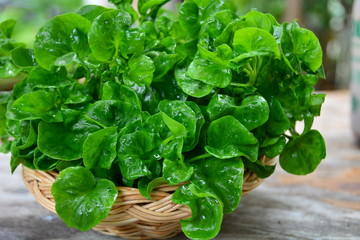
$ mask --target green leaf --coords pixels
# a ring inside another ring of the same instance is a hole
[[[68,78],[67,75],[67,71],[65,67],[61,67],[57,69],[53,69],[52,71],[47,70],[39,66],[33,68],[27,80],[27,84],[33,89],[40,88],[57,88],[67,86],[74,82]]]
[[[312,72],[316,72],[322,65],[322,52],[320,43],[315,34],[308,29],[300,28],[296,22],[291,23],[285,23],[283,26],[283,33],[281,39],[281,46],[283,53],[288,60],[290,65],[298,72],[302,69],[301,64],[306,65]]]
[[[89,169],[98,167],[106,169],[110,169],[111,166],[117,154],[116,152],[117,148],[117,127],[112,127],[110,128],[106,128],[90,134],[86,139],[83,145],[83,153],[82,157],[84,162],[84,166]]]
[[[133,29],[128,29],[125,33],[121,35],[120,41],[119,50],[121,54],[124,58],[128,58],[128,55],[131,54],[138,55],[143,53],[145,40],[145,35],[141,30],[136,28],[131,28]]]
[[[199,141],[200,133],[204,124],[205,124],[205,119],[200,108],[197,104],[193,102],[187,101],[186,104],[188,106],[192,109],[195,114],[196,118],[196,129],[194,134],[192,135],[188,134],[184,144],[184,151],[189,151],[195,148]]]
[[[264,14],[260,12],[253,10],[243,16],[244,20],[244,27],[254,27],[265,30],[265,31],[270,32],[272,28],[272,24],[267,14]]]
[[[260,126],[265,123],[268,119],[270,110],[269,111],[269,106],[266,100],[261,96],[255,96],[250,96],[246,98],[242,101],[240,106],[237,107],[234,111],[232,115],[244,125],[247,129],[252,130]]]
[[[208,158],[198,162],[200,163],[198,165],[195,169],[193,177],[191,178],[191,182],[198,188],[205,192],[213,194],[220,198],[224,206],[224,212],[229,213],[235,211],[239,203],[242,194],[242,190],[244,170],[244,166],[240,158],[226,159]]]
[[[169,73],[164,77],[164,81],[160,82],[156,82],[152,84],[152,86],[159,94],[162,99],[175,100],[179,100],[184,101],[187,99],[188,95],[182,91],[182,90],[178,85],[174,76],[173,72]]]
[[[14,85],[12,92],[13,97],[16,99],[17,99],[26,94],[32,92],[32,90],[30,86],[28,85],[27,80],[28,79],[25,79],[21,81]]]
[[[37,63],[35,59],[34,50],[32,49],[28,49],[21,47],[20,47],[11,51],[11,58],[14,64],[18,66],[19,67],[32,67],[37,65]]]
[[[198,46],[199,53],[201,57],[209,61],[216,63],[225,67],[229,67],[231,63],[230,62],[230,61],[233,57],[233,51],[230,46],[226,44],[222,44],[216,48],[216,51],[210,51],[204,48],[205,47]]]
[[[163,177],[160,177],[152,180],[148,179],[150,178],[144,177],[140,179],[138,183],[138,188],[142,196],[143,196],[149,199],[153,199],[151,197],[151,193],[153,189],[157,187],[158,185],[166,183],[166,182]]]
[[[227,115],[232,115],[249,130],[252,130],[262,125],[268,120],[269,116],[269,107],[266,100],[262,97],[257,95],[253,96],[246,97],[238,107],[235,103],[235,99],[226,95],[219,94],[214,96],[207,107],[207,111],[211,120],[214,120],[220,117]]]
[[[283,169],[291,174],[302,175],[308,174],[314,171],[321,161],[323,159],[326,157],[326,148],[324,140],[322,136],[317,130],[311,130],[306,133],[288,142],[283,152],[280,156],[280,164]]]
[[[165,159],[163,163],[163,176],[166,181],[171,185],[175,185],[184,182],[188,181],[191,177],[194,171],[193,167],[189,165],[182,160],[178,159],[177,160],[173,160]]]
[[[89,43],[92,53],[98,61],[108,61],[117,56],[119,52],[120,48],[122,36],[126,34],[126,30],[129,28],[132,23],[132,20],[130,14],[124,11],[118,10],[111,10],[103,13],[94,20],[92,24],[88,35]]]
[[[34,152],[34,159],[33,163],[36,169],[38,169],[44,171],[50,171],[55,169],[60,161],[58,160],[52,159],[49,157],[45,155],[37,148],[36,148]]]
[[[133,133],[124,135],[120,137],[118,147],[118,156],[120,169],[122,174],[126,179],[130,180],[134,180],[140,177],[149,176],[153,173],[150,170],[152,162],[157,161],[154,155],[153,151],[156,145],[156,139],[154,135],[143,131],[138,131]]]
[[[270,110],[269,119],[266,125],[267,132],[271,135],[275,135],[275,136],[283,134],[284,132],[290,128],[290,123],[288,118],[285,113],[283,108],[278,100],[274,99],[269,102]]]
[[[57,105],[58,97],[59,97],[56,92],[50,91],[39,90],[39,91],[30,92],[22,96],[13,103],[6,116],[7,118],[15,120],[26,120],[41,119],[48,122],[59,122],[63,120],[61,113]]]
[[[70,52],[56,59],[53,64],[55,66],[65,66],[74,63],[78,63],[78,57],[76,53],[72,52]]]
[[[75,167],[83,165],[82,164],[82,159],[78,159],[80,160],[68,161],[59,161],[57,165],[56,164],[56,169],[61,172],[62,171],[67,168],[71,167]]]
[[[144,122],[143,127],[147,132],[157,134],[159,135],[161,139],[165,139],[168,138],[171,133],[169,129],[164,121],[161,113],[156,113],[158,114],[155,114],[150,117]]]
[[[240,29],[235,32],[234,37],[233,43],[235,58],[231,60],[234,62],[238,62],[244,59],[258,56],[271,55],[276,58],[280,58],[280,52],[278,46],[274,37],[269,33],[264,30],[256,28],[249,27],[249,28]]]
[[[156,81],[160,81],[164,79],[161,79],[174,67],[176,63],[178,63],[181,59],[181,57],[179,55],[175,54],[168,54],[164,52],[159,52],[161,53],[156,53],[156,55],[153,60],[155,65],[154,79],[152,80]]]
[[[141,30],[145,35],[144,51],[147,51],[154,48],[159,42],[156,30],[153,22],[151,21],[145,21],[141,22],[139,27]]]
[[[18,143],[22,143],[21,144],[17,144],[17,148],[20,150],[24,150],[28,148],[29,148],[35,144],[36,144],[37,138],[37,133],[33,126],[34,125],[36,125],[30,122],[29,127],[28,134],[26,134],[26,138],[22,141],[21,142],[22,138],[20,138]]]
[[[13,78],[17,76],[21,71],[21,68],[17,67],[12,61],[10,58],[11,57],[0,57],[0,78],[2,79]]]
[[[14,172],[18,166],[22,163],[26,161],[23,157],[20,156],[20,149],[16,147],[16,141],[13,141],[11,144],[10,149],[11,147],[11,155],[10,162],[11,172],[14,173]]]
[[[149,14],[154,14],[157,12],[158,8],[162,6],[164,4],[170,1],[171,0],[140,0],[138,3],[138,8],[139,12],[143,15],[145,15],[149,12],[151,13]]]
[[[134,55],[134,56],[130,58],[128,63],[129,67],[129,70],[124,74],[123,79],[124,77],[124,82],[128,85],[133,85],[133,83],[135,83],[140,86],[146,85],[150,86],[151,83],[153,79],[153,74],[155,70],[155,66],[153,62],[150,57],[148,57],[145,55],[140,55],[138,56]]]
[[[193,97],[201,98],[207,95],[213,90],[214,86],[204,83],[202,81],[190,78],[186,75],[187,68],[182,68],[178,67],[176,68],[175,69],[175,76],[177,83],[182,90],[187,94]]]
[[[96,180],[90,171],[82,167],[71,167],[62,171],[52,185],[52,192],[56,205],[55,205],[57,214],[62,218],[67,225],[71,227],[75,227],[80,230],[86,231],[95,226],[105,218],[109,213],[113,204],[117,198],[118,192],[114,184],[110,180],[104,179]]]
[[[141,110],[142,106],[142,103],[135,91],[128,87],[115,82],[112,82],[108,81],[110,82],[105,82],[102,87],[102,100],[115,100],[120,101],[127,102],[133,105],[136,109]]]
[[[267,166],[263,164],[260,160],[255,161],[257,162],[252,162],[244,158],[243,160],[245,167],[253,172],[260,178],[266,178],[273,174],[274,170],[275,172],[275,165],[271,166]]]
[[[154,114],[158,112],[158,111],[157,107],[160,101],[160,97],[158,92],[152,87],[148,86],[141,86],[135,85],[131,87],[134,90],[141,100],[142,104],[142,110],[145,111],[149,112],[150,114]]]
[[[231,116],[225,116],[212,122],[209,126],[207,136],[208,140],[208,144],[205,148],[206,151],[217,158],[224,159],[242,156],[247,157],[251,161],[256,161],[258,157],[258,140],[248,131],[246,127],[241,124],[238,120]]]
[[[201,26],[199,20],[200,16],[199,15],[199,7],[195,3],[190,1],[186,1],[180,5],[179,12],[179,22],[182,28],[186,31],[190,38],[191,39],[196,39]]]
[[[11,36],[15,27],[16,23],[16,21],[12,19],[8,19],[0,23],[0,38],[11,38]]]
[[[4,105],[0,105],[0,136],[2,136],[6,135],[6,106]]]
[[[93,100],[92,94],[91,90],[82,84],[78,83],[75,82],[70,85],[68,85],[60,90],[62,96],[64,100],[63,104],[76,104],[89,102]]]
[[[234,21],[237,17],[235,13],[229,9],[223,9],[220,11],[216,11],[216,5],[220,3],[221,5],[225,1],[217,0],[208,5],[205,9],[201,14],[201,18],[208,18],[202,24],[199,36],[199,45],[208,49],[213,49],[213,43],[216,38],[223,32],[227,25]],[[204,12],[210,13],[207,17],[204,16]],[[213,9],[216,12],[211,13]]]
[[[111,10],[111,9],[103,7],[104,6],[92,5],[85,5],[83,6],[75,12],[75,13],[84,17],[90,21],[91,22],[93,22],[95,19],[97,17],[103,13],[107,11]]]
[[[207,107],[207,113],[209,114],[210,120],[215,120],[223,116],[232,114],[236,108],[235,99],[227,95],[222,94],[218,94],[214,96],[213,96],[208,106]]]
[[[202,58],[197,57],[192,61],[187,70],[187,75],[191,78],[196,79],[204,83],[218,87],[223,88],[227,87],[231,83],[232,77],[232,73],[230,68],[221,65],[207,60]]]
[[[207,194],[198,189],[192,184],[190,184],[179,187],[173,195],[172,199],[174,203],[186,205],[191,208],[192,216],[187,219],[181,220],[181,224],[182,230],[187,237],[193,239],[209,239],[213,238],[217,235],[220,230],[223,214],[223,207],[221,202],[215,197],[213,195]]]
[[[109,0],[109,2],[113,3],[118,9],[123,10],[127,12],[131,15],[134,22],[136,22],[138,20],[139,16],[138,17],[138,12],[135,11],[132,5],[132,0]]]
[[[264,153],[267,157],[272,158],[276,157],[277,156],[282,153],[284,149],[286,144],[286,140],[285,137],[280,137],[277,142],[271,145],[265,147],[264,149]]]
[[[219,36],[215,39],[214,43],[215,47],[223,44],[230,44],[234,35],[234,34],[237,30],[250,27],[253,28],[261,29],[267,32],[270,32],[272,28],[271,22],[268,17],[264,14],[254,10],[249,12],[242,17],[235,20],[227,24],[226,26]]]
[[[83,154],[83,144],[89,133],[95,131],[91,129],[82,122],[77,123],[82,124],[81,128],[75,125],[71,127],[67,127],[62,123],[52,123],[40,122],[38,129],[38,147],[40,151],[51,158],[60,160],[69,161],[75,160],[81,158]]]
[[[87,40],[84,36],[87,34],[90,28],[90,22],[85,18],[74,13],[65,13],[67,14],[60,15],[47,22],[38,32],[34,44],[34,50],[37,62],[44,68],[50,70],[54,62],[59,58],[71,52],[74,52],[82,56],[86,55],[89,51]],[[78,42],[74,42],[75,37]]]
[[[88,110],[87,115],[91,121],[103,127],[109,127],[116,126],[120,129],[124,127],[128,124],[141,118],[140,113],[136,110],[136,106],[131,105],[130,103],[112,100],[102,100],[97,102]]]
[[[181,101],[172,101],[162,100],[159,105],[159,110],[161,111],[164,121],[170,130],[173,132],[174,136],[180,138],[185,137],[184,147],[184,151],[188,151],[194,148],[198,141],[199,133],[201,128],[204,123],[204,119],[199,108],[195,103],[193,104]]]

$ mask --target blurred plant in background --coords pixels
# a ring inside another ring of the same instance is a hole
[[[351,27],[351,15],[353,0],[323,0],[311,1],[303,0],[303,17],[302,19],[305,26],[315,32],[319,39],[324,51],[323,64],[326,71],[327,79],[319,81],[318,85],[318,89],[335,89],[348,87],[350,76],[350,49]]]
[[[242,15],[253,9],[255,9],[265,13],[270,13],[275,17],[280,20],[284,14],[286,9],[285,0],[232,0],[233,4],[235,5],[237,10],[240,15]]]

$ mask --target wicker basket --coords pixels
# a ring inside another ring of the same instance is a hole
[[[164,184],[154,189],[151,194],[153,201],[142,196],[136,188],[122,187],[117,187],[119,194],[108,216],[93,229],[104,234],[116,236],[129,239],[163,239],[170,238],[181,232],[180,219],[184,219],[191,216],[191,211],[187,206],[175,204],[171,200],[172,194],[179,186],[171,186]],[[30,169],[23,166],[22,176],[25,184],[38,202],[44,207],[52,212],[56,213],[55,208],[55,203],[51,191],[51,187],[58,174],[54,172],[46,172]],[[263,179],[258,178],[253,172],[246,170],[244,176],[243,195],[248,193],[263,182]],[[267,165],[273,164],[274,161],[263,156],[260,160]]]

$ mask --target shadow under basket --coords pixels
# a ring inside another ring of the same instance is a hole
[[[151,192],[152,201],[142,196],[137,188],[121,187],[117,187],[119,194],[108,216],[92,229],[105,234],[130,239],[165,239],[173,237],[181,232],[180,220],[191,217],[191,210],[186,206],[173,203],[171,199],[173,192],[181,185],[172,186],[165,184],[161,184]],[[41,205],[52,212],[56,213],[54,199],[51,193],[51,187],[59,173],[34,170],[22,166],[22,174],[25,185]],[[263,179],[258,178],[254,172],[246,170],[244,176],[243,195],[248,193],[263,182]],[[274,160],[263,156],[259,159],[266,165],[274,164]]]

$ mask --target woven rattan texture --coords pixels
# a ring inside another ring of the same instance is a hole
[[[145,199],[136,188],[122,187],[117,187],[119,194],[108,216],[93,229],[102,233],[129,239],[163,239],[170,238],[181,232],[180,219],[184,219],[191,216],[191,211],[187,206],[175,204],[171,201],[172,193],[180,186],[171,186],[164,184],[154,189],[151,195],[153,200]],[[51,187],[58,174],[53,172],[45,172],[24,167],[22,173],[24,182],[27,187],[32,193],[37,201],[45,208],[55,213],[55,203],[51,191]],[[248,193],[253,189],[261,184],[263,180],[258,178],[255,174],[246,169],[244,176],[243,195]],[[262,157],[260,160],[267,165],[274,164],[273,160]]]

